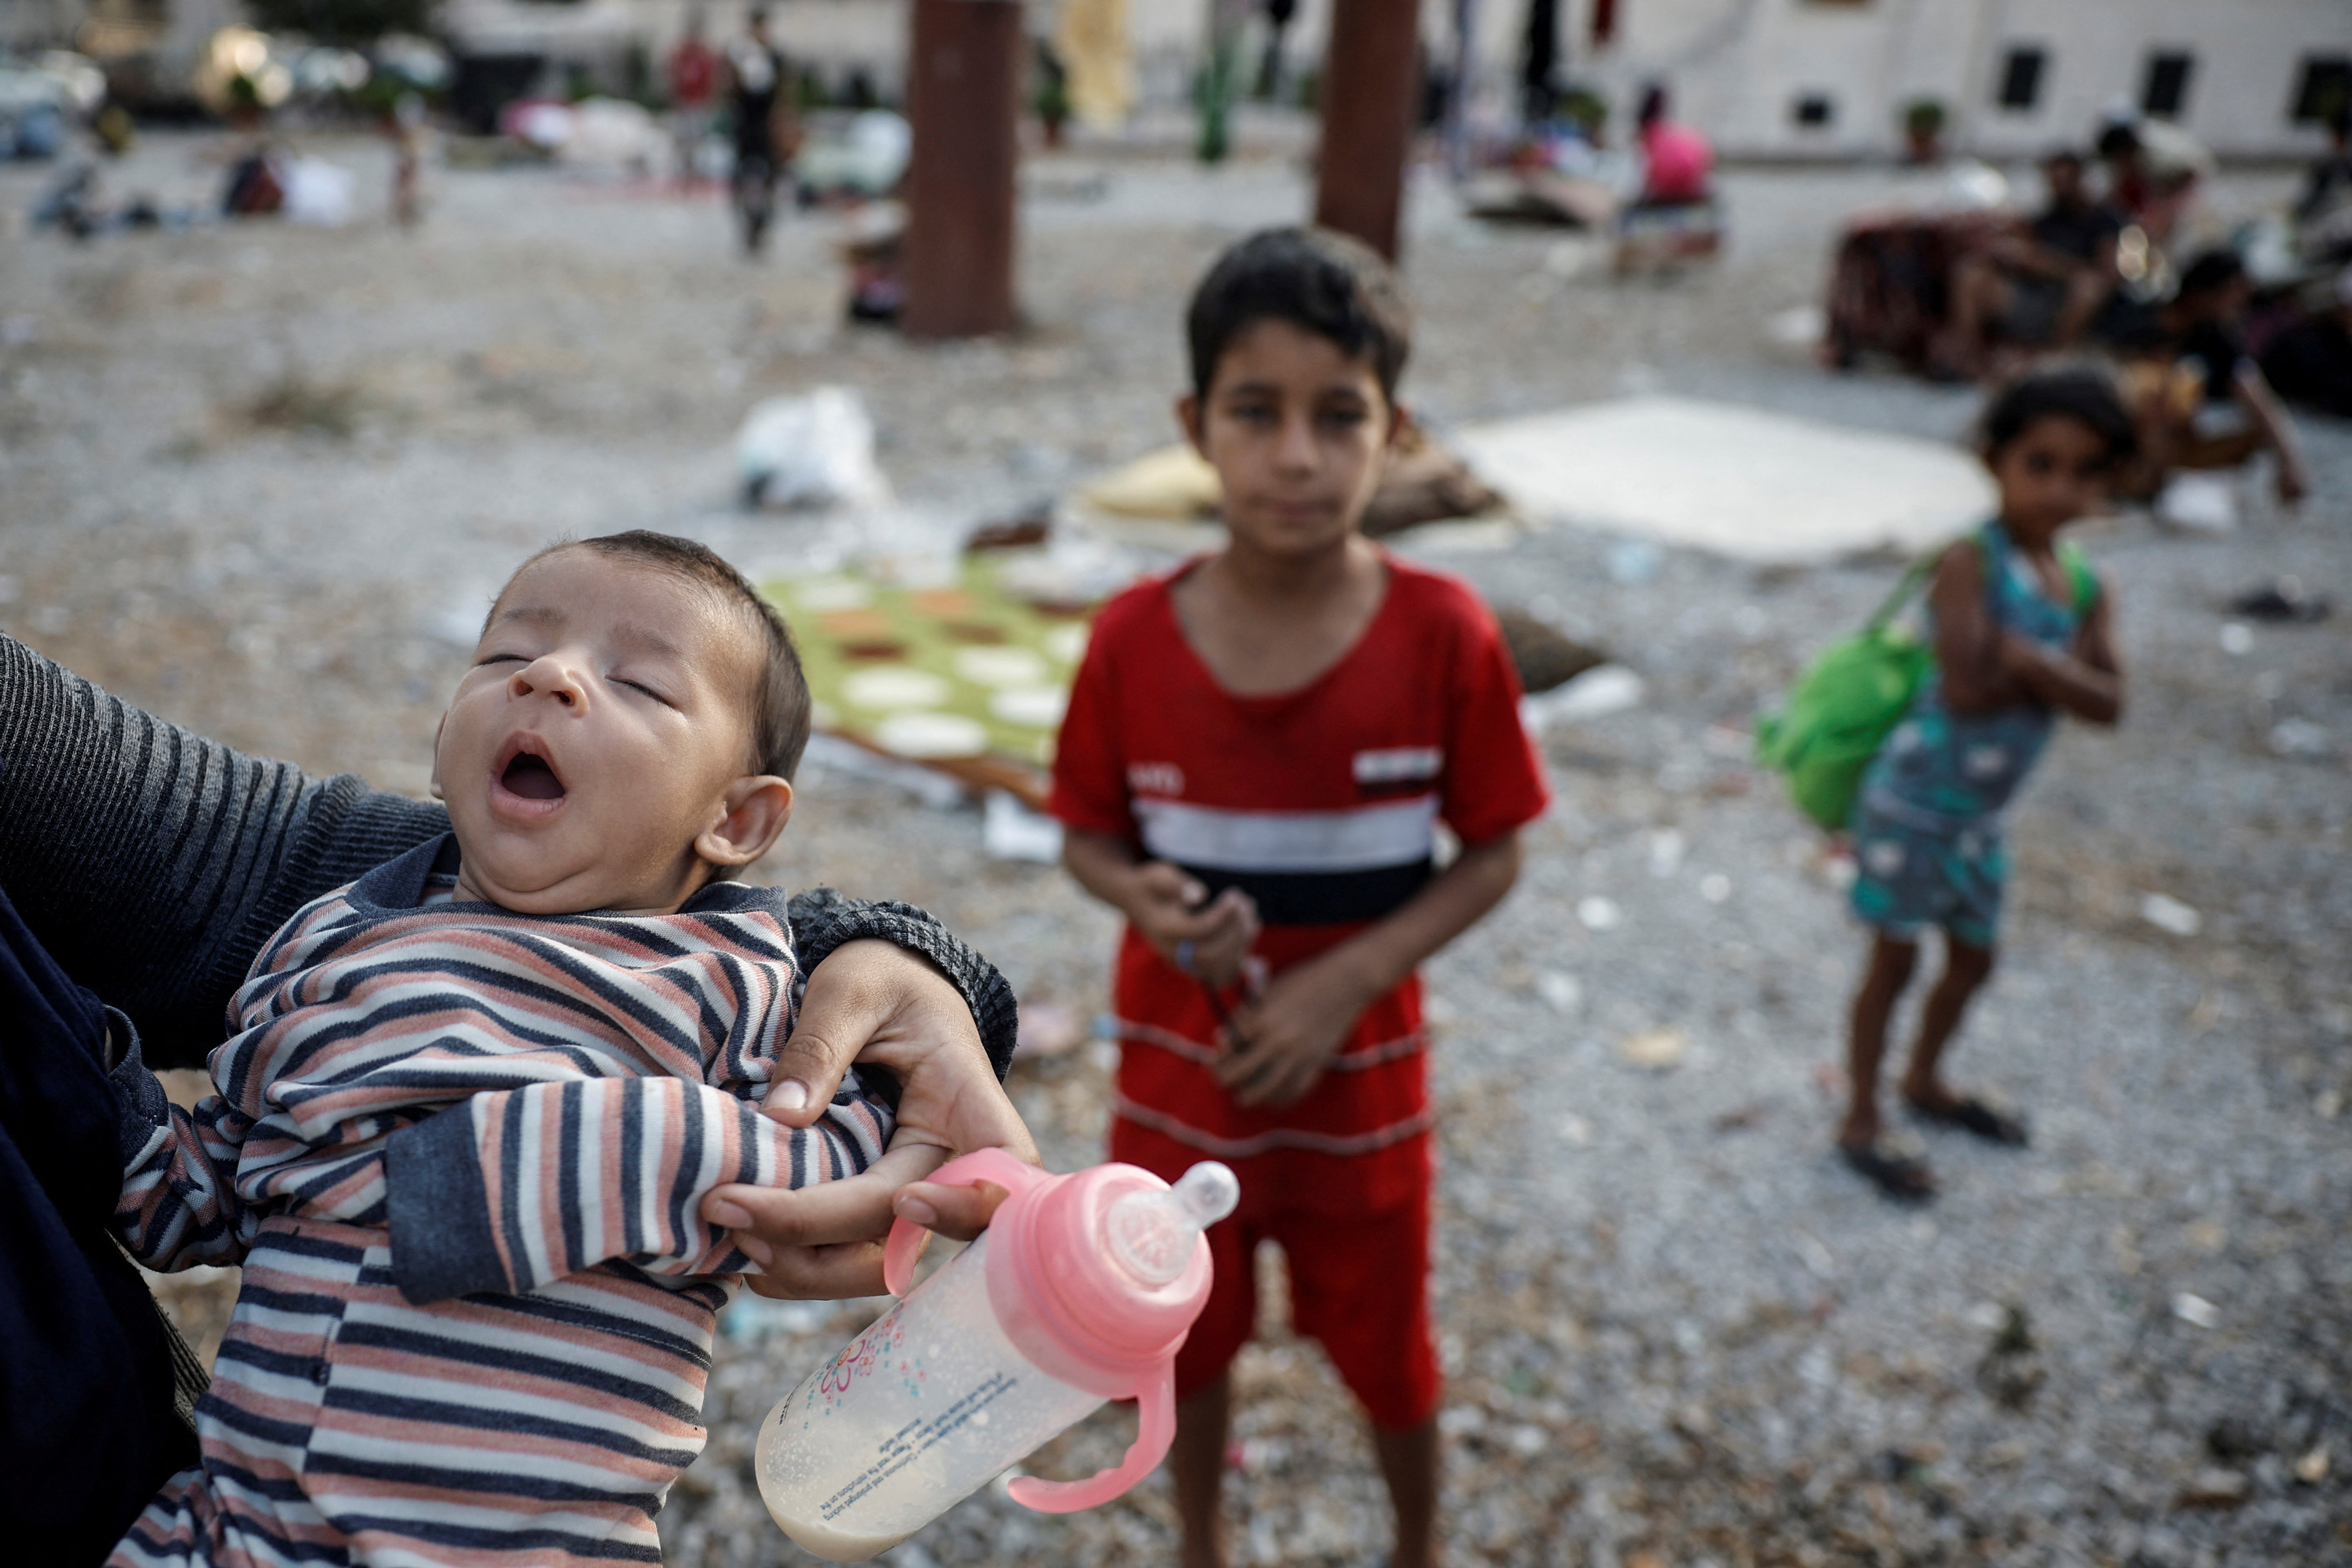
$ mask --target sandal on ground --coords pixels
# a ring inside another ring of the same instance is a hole
[[[2029,1144],[2028,1128],[2022,1119],[1974,1096],[1961,1096],[1947,1106],[1933,1106],[1914,1100],[1905,1100],[1909,1112],[1919,1120],[1942,1126],[1954,1127],[1997,1144],[2020,1148]]]
[[[1906,1203],[1926,1203],[1934,1197],[1937,1186],[1925,1160],[1901,1152],[1883,1139],[1864,1145],[1839,1145],[1840,1157],[1852,1168],[1870,1181],[1887,1199]]]

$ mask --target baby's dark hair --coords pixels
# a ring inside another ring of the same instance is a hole
[[[690,540],[640,529],[582,540],[563,540],[540,552],[518,568],[517,574],[537,562],[567,551],[583,550],[658,571],[707,589],[742,612],[762,639],[764,655],[752,697],[753,758],[759,773],[792,779],[809,739],[813,701],[795,645],[779,611],[734,567],[708,547]]]
[[[1373,249],[1349,237],[1323,229],[1287,227],[1260,231],[1235,244],[1220,258],[1195,290],[1186,316],[1191,373],[1195,395],[1205,401],[1223,353],[1247,327],[1262,320],[1280,320],[1334,342],[1350,359],[1369,359],[1385,397],[1391,402],[1411,347],[1412,314],[1401,285],[1392,270]]]
[[[2052,418],[2071,418],[2089,427],[2104,443],[2110,467],[2128,461],[2138,448],[2135,426],[2113,379],[2104,372],[2085,365],[2032,371],[1997,393],[1982,418],[1982,447],[1988,458],[1995,458],[2038,423]]]

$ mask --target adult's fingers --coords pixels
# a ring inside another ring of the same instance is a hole
[[[711,1190],[699,1207],[703,1220],[730,1229],[750,1257],[782,1250],[878,1241],[887,1235],[894,1217],[891,1198],[900,1186],[927,1175],[946,1160],[947,1151],[924,1143],[903,1142],[891,1148],[864,1173],[797,1190],[732,1183]]]
[[[996,1209],[1008,1198],[1008,1192],[997,1184],[984,1181],[966,1185],[922,1182],[910,1184],[899,1192],[893,1205],[897,1215],[955,1240],[970,1241],[984,1230]]]
[[[860,1243],[821,1247],[788,1249],[762,1264],[762,1272],[745,1276],[746,1286],[757,1295],[777,1300],[833,1300],[885,1294],[883,1247],[877,1243]]]

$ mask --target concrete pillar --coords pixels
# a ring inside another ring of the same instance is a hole
[[[906,297],[900,322],[909,337],[937,339],[968,337],[1006,331],[1015,324],[1013,267],[1018,131],[1024,42],[1018,0],[914,0],[906,90],[913,141],[907,185],[908,216],[901,263]]]
[[[1335,0],[1320,102],[1321,137],[1318,165],[1317,224],[1354,235],[1393,261],[1398,252],[1405,171],[1412,139],[1420,86],[1419,6],[1417,0]]]

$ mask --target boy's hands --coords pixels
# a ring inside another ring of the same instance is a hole
[[[1242,1106],[1283,1106],[1295,1102],[1313,1088],[1365,1010],[1385,987],[1367,984],[1341,949],[1282,973],[1260,996],[1235,1009],[1231,1029],[1222,1032],[1226,1053],[1213,1069],[1220,1083]]]
[[[1173,866],[1153,860],[1136,867],[1129,877],[1124,911],[1158,952],[1174,966],[1220,987],[1232,983],[1262,928],[1254,900],[1237,888],[1229,888],[1211,901],[1200,881]]]

